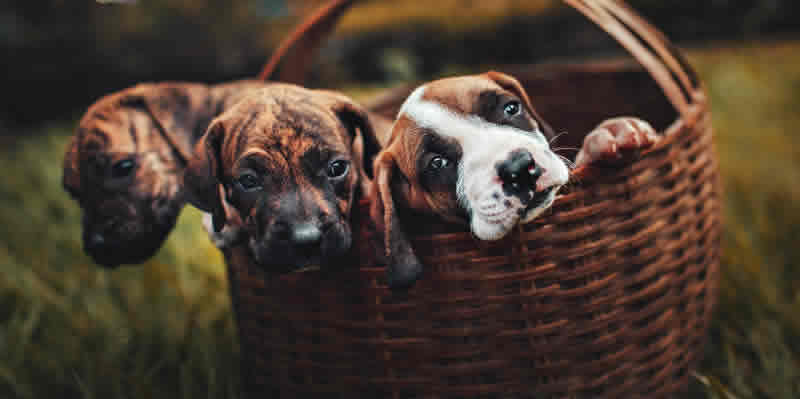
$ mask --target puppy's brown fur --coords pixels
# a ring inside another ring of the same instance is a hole
[[[349,220],[354,197],[366,186],[372,168],[362,168],[363,159],[372,159],[379,149],[379,142],[367,113],[347,97],[330,91],[310,90],[287,84],[274,84],[249,95],[215,119],[197,146],[184,178],[190,203],[212,214],[214,230],[219,231],[228,224],[238,225],[243,231],[251,257],[261,267],[271,273],[282,273],[307,267],[328,266],[337,262],[351,248],[352,236]]]
[[[374,162],[375,180],[370,195],[372,220],[378,225],[384,236],[385,253],[389,267],[388,279],[390,286],[403,288],[412,285],[423,270],[408,241],[403,225],[404,221],[398,214],[401,209],[416,214],[428,215],[445,222],[467,225],[469,221],[468,210],[464,209],[457,195],[455,169],[447,179],[426,179],[424,154],[428,151],[430,136],[413,121],[403,115],[402,110],[394,124],[390,139]],[[434,101],[442,107],[467,118],[480,118],[485,122],[511,126],[523,131],[538,131],[548,139],[553,137],[552,130],[535,111],[527,94],[517,80],[510,76],[495,71],[480,75],[444,79],[426,84],[421,101]],[[497,114],[499,107],[510,101],[516,101],[524,109],[515,118],[506,120]],[[441,153],[451,151],[450,158],[461,158],[460,148],[453,138],[436,138]]]
[[[154,254],[173,227],[183,203],[181,184],[182,172],[194,144],[205,131],[210,121],[240,94],[248,89],[262,87],[264,83],[253,81],[240,81],[213,86],[176,82],[139,85],[104,97],[91,106],[81,120],[64,157],[63,187],[80,203],[83,210],[83,236],[85,250],[100,264],[106,266],[142,262]]]

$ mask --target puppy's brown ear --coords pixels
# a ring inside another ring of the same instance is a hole
[[[548,139],[552,139],[555,135],[554,131],[536,111],[533,107],[529,97],[520,82],[515,78],[506,74],[494,71],[489,71],[485,75],[504,89],[513,93],[519,97],[530,114],[537,122],[542,132]]]
[[[314,54],[334,28],[342,15],[355,1],[351,0],[332,0],[304,20],[280,45],[259,74],[258,79],[264,81],[277,81],[301,85],[305,82],[307,71],[312,64]]]
[[[370,194],[370,217],[383,235],[384,254],[388,269],[387,282],[391,289],[406,289],[411,287],[419,278],[423,270],[423,266],[415,254],[401,224],[393,199],[393,180],[401,177],[396,175],[397,168],[395,159],[391,151],[385,150],[379,154],[374,163],[374,169],[375,177]]]
[[[188,160],[192,155],[192,144],[204,133],[213,116],[214,111],[210,97],[210,90],[206,85],[189,83],[163,83],[155,85],[135,87],[132,92],[132,100],[142,100],[146,110],[151,116],[165,137],[184,159]]]
[[[215,121],[210,125],[208,130],[195,147],[194,156],[190,159],[187,167],[184,172],[184,187],[187,201],[196,207],[212,214],[213,225],[215,232],[220,232],[224,226],[227,217],[223,203],[224,189],[222,185],[223,174],[221,152],[224,135],[224,127],[221,122]]]
[[[331,103],[330,106],[333,111],[347,128],[350,135],[352,149],[359,171],[362,177],[362,187],[366,192],[367,186],[374,176],[373,169],[373,162],[381,148],[373,121],[365,109],[346,96],[334,92],[319,90],[319,92],[325,94]]]
[[[80,183],[79,158],[79,142],[80,140],[79,135],[77,131],[70,141],[68,145],[63,164],[63,169],[62,184],[65,189],[72,194],[80,191]]]
[[[360,143],[360,148],[356,148],[356,155],[360,161],[362,169],[368,178],[372,179],[374,176],[372,163],[380,150],[380,147],[375,130],[371,121],[365,110],[351,102],[352,103],[343,103],[337,114],[344,123],[349,126],[354,146]]]

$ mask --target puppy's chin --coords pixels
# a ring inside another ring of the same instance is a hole
[[[121,219],[114,220],[118,213],[85,215],[86,221],[83,226],[84,235],[83,240],[84,252],[88,254],[97,264],[106,268],[115,268],[121,265],[131,265],[144,263],[156,254],[164,244],[175,225],[181,208],[179,204],[169,204],[157,210],[141,209],[132,215],[126,215]],[[91,232],[100,232],[104,238],[104,242],[100,244],[90,244],[89,236]],[[113,228],[96,224],[97,220],[111,221]]]
[[[93,261],[104,268],[113,269],[123,265],[133,265],[143,263],[155,255],[164,243],[169,232],[171,229],[161,229],[152,231],[147,234],[141,234],[134,238],[116,239],[101,247],[89,248],[87,244],[84,244],[86,253],[89,254]]]
[[[259,245],[257,241],[250,239],[249,246],[252,258],[256,265],[269,275],[281,275],[289,273],[307,270],[322,269],[322,256],[319,254],[298,254],[297,252],[287,248],[282,249],[266,247]]]
[[[470,224],[472,233],[480,240],[491,241],[501,239],[511,231],[519,219],[517,215],[512,213],[507,217],[500,219],[492,219],[482,215],[481,216],[475,215],[471,218]]]
[[[481,206],[471,209],[470,227],[472,232],[478,239],[490,241],[498,240],[504,237],[518,224],[524,224],[530,222],[540,215],[553,204],[557,192],[561,185],[550,189],[539,198],[534,198],[535,203],[524,204],[515,198],[500,197],[496,199],[493,197],[480,202]]]

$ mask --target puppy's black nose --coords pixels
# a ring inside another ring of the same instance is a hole
[[[94,251],[100,249],[104,246],[106,242],[105,238],[102,234],[98,233],[92,233],[87,237],[86,242],[87,249],[90,251]]]
[[[292,228],[290,237],[291,243],[297,247],[304,247],[312,250],[320,244],[322,237],[322,232],[316,225],[309,223],[296,225]]]
[[[503,184],[503,188],[510,195],[516,195],[525,194],[523,197],[527,196],[531,190],[535,190],[535,186],[536,182],[543,172],[541,168],[535,163],[532,155],[529,151],[520,149],[512,152],[509,158],[497,165],[497,173]]]

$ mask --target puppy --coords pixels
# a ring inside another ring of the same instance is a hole
[[[83,237],[84,249],[98,264],[108,267],[142,262],[150,257],[158,250],[173,227],[184,203],[182,193],[182,172],[191,153],[193,145],[205,131],[210,121],[243,92],[265,84],[257,81],[241,81],[212,86],[190,83],[172,83],[142,84],[104,97],[91,106],[80,121],[77,130],[70,143],[64,160],[63,186],[80,205],[83,212]]]
[[[548,146],[553,132],[536,113],[527,95],[517,80],[505,74],[489,72],[484,74],[443,79],[428,83],[414,90],[399,110],[387,146],[379,154],[374,163],[375,179],[371,194],[371,217],[383,233],[386,258],[389,268],[388,282],[391,287],[408,287],[417,279],[422,269],[406,238],[397,214],[400,209],[430,215],[444,221],[466,225],[479,240],[496,240],[502,238],[518,224],[530,222],[552,204],[558,191],[568,181],[569,173],[567,166]]]
[[[362,166],[362,159],[372,159],[379,150],[380,145],[367,113],[346,96],[329,91],[311,90],[288,84],[274,84],[248,95],[214,120],[196,147],[194,156],[185,172],[184,180],[189,202],[212,215],[213,229],[218,232],[230,223],[240,230],[252,261],[270,274],[279,274],[314,267],[330,269],[349,251],[352,243],[352,231],[349,223],[351,208],[357,194],[367,186],[371,168]]]

